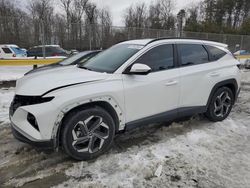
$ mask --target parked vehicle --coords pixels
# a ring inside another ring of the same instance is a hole
[[[10,118],[14,136],[22,141],[49,148],[54,148],[62,147],[67,154],[77,160],[86,160],[98,157],[110,148],[115,135],[120,131],[127,130],[140,126],[163,121],[170,121],[180,117],[203,113],[212,121],[222,121],[228,116],[237,98],[240,88],[240,76],[239,63],[233,56],[225,44],[207,41],[184,39],[153,39],[128,41],[118,44],[103,52],[80,66],[66,66],[59,70],[53,69],[24,76],[17,82],[16,93],[10,108]]]
[[[234,53],[234,54],[240,62],[243,68],[249,69],[250,67],[250,52],[246,50],[240,50]]]
[[[41,71],[47,70],[49,69],[61,67],[66,66],[74,65],[78,64],[82,64],[84,63],[101,52],[100,50],[96,50],[94,51],[89,51],[81,52],[75,55],[71,56],[68,58],[64,59],[61,61],[60,62],[47,65],[39,67],[28,72],[25,75],[36,72]]]
[[[246,50],[240,50],[238,51],[237,51],[233,54],[237,56],[240,55],[250,55],[250,52]]]
[[[72,49],[71,51],[70,49],[70,54],[73,55],[78,54],[80,52],[78,50]]]
[[[245,62],[245,67],[246,69],[250,69],[250,59],[247,59]]]
[[[27,53],[16,45],[12,44],[3,44],[5,45],[0,45],[0,58],[5,59],[15,58],[22,57],[26,57],[27,55]]]
[[[46,45],[44,46],[45,52],[45,57],[60,56],[67,57],[69,54],[63,49],[58,45]],[[37,46],[30,48],[27,52],[27,56],[30,57],[43,57],[43,46]]]

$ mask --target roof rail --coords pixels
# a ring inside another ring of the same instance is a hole
[[[201,39],[193,38],[189,37],[191,38],[185,37],[164,37],[160,38],[157,38],[152,40],[145,45],[147,45],[156,41],[164,40],[177,39],[181,39],[194,40],[207,41],[211,42],[215,42],[220,43],[220,42],[208,40],[209,39]],[[221,44],[223,44],[222,42]]]

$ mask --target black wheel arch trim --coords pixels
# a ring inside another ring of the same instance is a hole
[[[229,80],[225,80],[220,82],[216,84],[215,84],[210,93],[206,106],[207,109],[211,101],[213,96],[217,89],[222,87],[225,86],[227,87],[229,85],[233,85],[234,89],[234,91],[232,91],[234,95],[234,102],[236,101],[238,94],[238,88],[239,90],[238,84],[236,80],[237,79],[227,79]]]

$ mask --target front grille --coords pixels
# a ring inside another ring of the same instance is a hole
[[[24,106],[36,104],[38,104],[51,101],[54,97],[49,97],[33,96],[27,96],[19,95],[15,95],[10,107],[10,112],[9,112],[11,116],[12,116],[19,107]]]

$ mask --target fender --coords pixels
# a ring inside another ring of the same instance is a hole
[[[106,102],[110,104],[112,106],[116,113],[119,119],[119,123],[118,128],[119,131],[125,129],[125,118],[124,114],[122,110],[116,101],[110,96],[102,96],[100,97],[99,97],[87,99],[83,101],[73,103],[69,105],[62,109],[58,115],[54,124],[54,125],[51,138],[52,139],[54,143],[54,147],[57,148],[58,144],[60,128],[61,128],[62,120],[65,115],[68,112],[73,109],[84,104],[90,104],[94,102]]]
[[[229,85],[229,84],[234,86],[235,91],[233,91],[234,97],[234,103],[235,101],[237,96],[238,90],[238,85],[236,79],[227,79],[229,80],[225,80],[220,82],[216,84],[215,85],[212,89],[211,91],[206,105],[206,109],[207,109],[211,101],[214,94],[217,89],[223,86]]]

